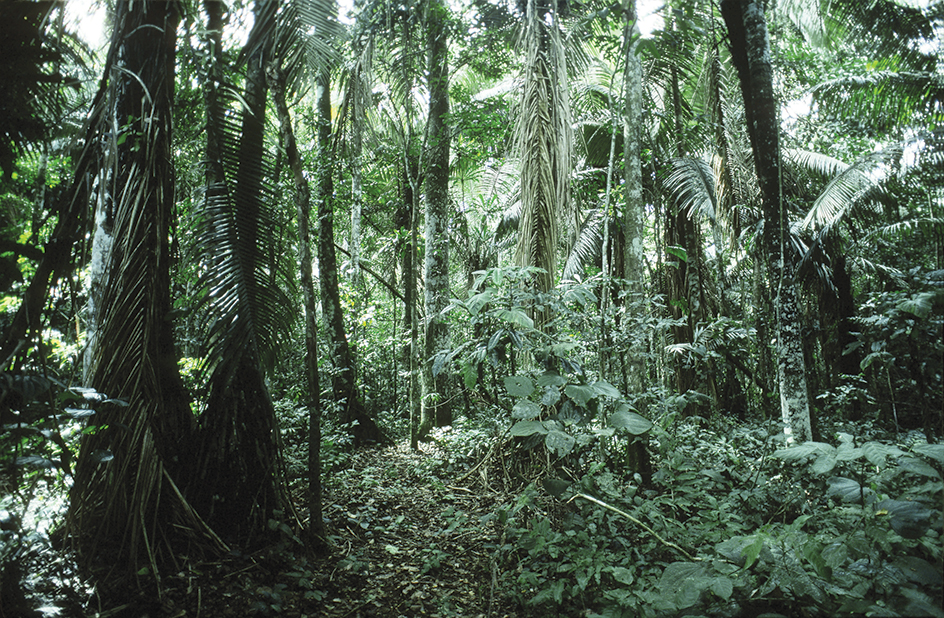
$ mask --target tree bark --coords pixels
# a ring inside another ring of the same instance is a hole
[[[335,370],[332,376],[333,396],[342,409],[341,420],[349,426],[355,445],[384,441],[384,437],[375,422],[367,413],[360,400],[356,384],[355,366],[352,352],[346,335],[341,307],[337,259],[334,243],[334,216],[333,193],[334,154],[331,142],[331,119],[330,80],[328,70],[323,70],[317,80],[317,101],[320,168],[317,206],[318,210],[318,256],[323,318],[327,329],[330,354]]]
[[[178,370],[171,322],[166,319],[171,309],[169,232],[174,204],[174,175],[171,146],[176,32],[179,18],[177,2],[121,2],[115,8],[116,71],[113,75],[113,113],[121,122],[113,160],[114,205],[111,227],[114,242],[107,253],[96,319],[98,334],[89,353],[89,387],[127,404],[100,403],[94,421],[100,430],[82,437],[70,505],[69,526],[85,563],[101,565],[102,557],[132,576],[144,566],[160,592],[160,570],[180,548],[189,529],[194,538],[212,536],[178,492],[174,482],[190,464],[178,446],[189,439],[194,422]]]
[[[435,367],[434,356],[449,347],[449,328],[442,314],[448,303],[450,290],[449,269],[449,179],[450,131],[447,118],[449,113],[447,40],[445,22],[447,8],[441,0],[430,0],[428,11],[429,109],[427,124],[427,173],[425,181],[427,204],[425,231],[426,244],[424,270],[426,323],[424,365],[424,392],[419,435],[420,439],[434,424],[441,427],[452,424],[452,407],[449,402],[448,373]]]
[[[810,409],[805,374],[796,279],[797,253],[790,248],[789,225],[782,195],[778,105],[773,92],[773,74],[765,17],[761,4],[752,0],[724,0],[720,5],[729,35],[732,58],[739,75],[757,176],[762,196],[764,220],[763,243],[769,285],[774,298],[777,334],[776,353],[781,412],[788,440],[803,442],[813,438]]]
[[[298,229],[300,276],[305,313],[305,369],[308,392],[307,406],[309,419],[308,442],[308,494],[309,522],[307,533],[309,544],[320,547],[325,545],[325,532],[323,514],[320,449],[321,437],[321,408],[318,363],[316,314],[317,300],[314,292],[310,230],[310,187],[305,175],[285,97],[285,73],[276,62],[271,62],[267,71],[269,87],[272,92],[280,127],[281,144],[286,156],[293,178],[295,191],[294,196]]]

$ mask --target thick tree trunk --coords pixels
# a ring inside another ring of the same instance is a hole
[[[762,195],[764,219],[763,244],[767,266],[769,284],[774,297],[777,327],[777,369],[782,417],[788,439],[802,442],[813,438],[800,328],[795,253],[790,247],[789,226],[782,196],[778,109],[773,90],[773,74],[765,18],[761,4],[752,0],[722,0],[721,9],[728,30],[732,56],[739,75],[758,180]]]
[[[452,407],[449,402],[448,373],[435,367],[434,356],[449,347],[449,329],[442,313],[448,303],[450,291],[449,268],[449,178],[450,132],[447,118],[449,113],[447,44],[445,22],[447,8],[442,1],[431,0],[428,10],[429,109],[427,124],[427,173],[425,181],[427,204],[425,235],[426,248],[424,269],[426,329],[424,363],[424,391],[419,437],[423,436],[433,424],[441,427],[452,424]]]
[[[100,404],[93,422],[101,429],[82,438],[71,499],[69,524],[83,560],[94,565],[107,556],[108,563],[134,575],[144,566],[158,584],[160,570],[182,546],[189,530],[198,539],[210,534],[178,492],[174,480],[188,469],[189,462],[179,448],[191,435],[193,419],[178,371],[171,323],[165,318],[171,310],[169,233],[174,201],[174,176],[171,147],[176,32],[179,16],[175,2],[120,3],[115,8],[117,59],[112,91],[114,116],[124,120],[121,136],[112,143],[116,154],[112,173],[115,200],[111,221],[113,243],[107,255],[97,313],[97,336],[89,357],[89,386],[128,405]]]
[[[198,464],[188,493],[211,525],[241,545],[251,546],[268,535],[268,523],[277,510],[286,508],[288,500],[282,480],[281,454],[277,422],[262,368],[262,353],[254,332],[246,346],[238,349],[239,356],[211,374],[206,408],[201,417],[200,435],[197,450]],[[262,206],[265,114],[268,91],[265,76],[265,45],[258,45],[249,57],[245,90],[235,182],[228,189],[234,193],[231,220],[231,233],[243,247],[258,247],[260,243],[258,220]],[[250,316],[264,284],[258,273],[262,268],[248,252],[236,250],[223,266],[237,269],[240,274],[237,294],[240,313]],[[257,15],[266,7],[257,1],[255,10]],[[220,118],[213,118],[208,126],[219,126]],[[213,192],[224,192],[224,187],[214,187]],[[218,110],[210,109],[207,113],[212,117]],[[212,175],[216,161],[209,168]]]

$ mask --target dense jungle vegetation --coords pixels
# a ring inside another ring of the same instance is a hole
[[[340,6],[333,0],[0,0],[0,617],[79,616],[535,616],[644,617],[942,616],[944,444],[944,4],[938,0],[392,0]],[[90,26],[97,14],[105,25],[101,41]]]

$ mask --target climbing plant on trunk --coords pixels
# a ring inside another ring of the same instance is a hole
[[[722,14],[728,31],[732,58],[739,76],[758,182],[761,190],[764,225],[761,245],[767,267],[767,291],[773,299],[777,337],[776,350],[778,382],[782,417],[786,432],[792,440],[805,441],[813,439],[813,435],[799,318],[799,302],[796,281],[797,255],[792,246],[782,187],[778,105],[773,90],[773,71],[764,12],[761,4],[750,0],[724,0],[721,4]]]

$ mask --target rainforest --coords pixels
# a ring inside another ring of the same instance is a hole
[[[0,617],[593,617],[943,617],[944,360],[944,3],[932,0],[283,0],[0,0]]]

